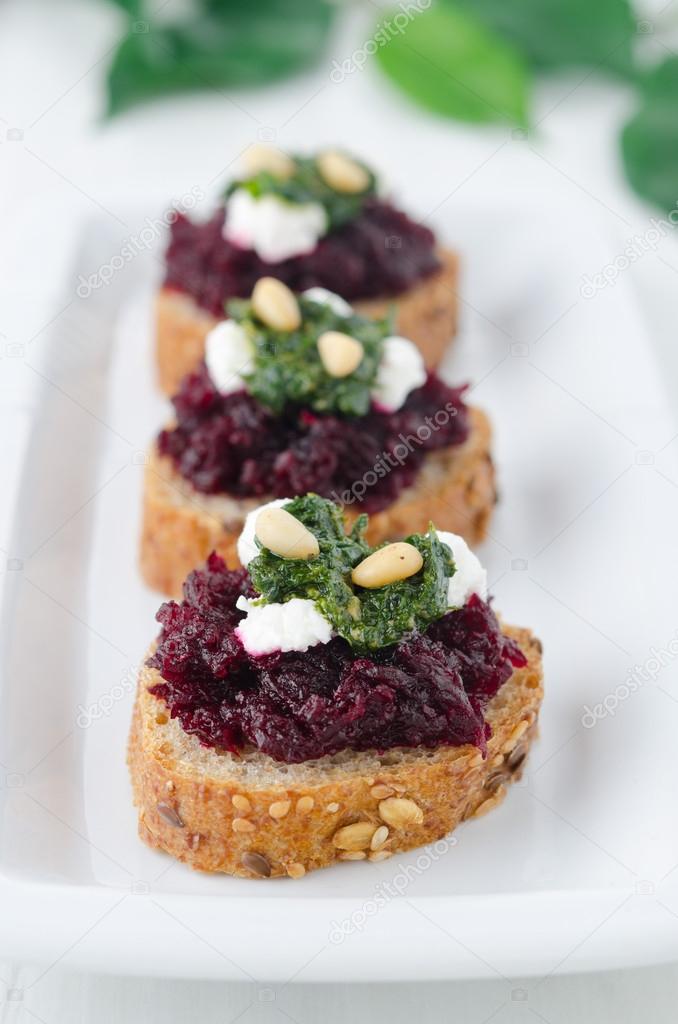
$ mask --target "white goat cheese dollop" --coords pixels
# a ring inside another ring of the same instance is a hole
[[[327,217],[324,207],[318,203],[292,203],[270,193],[256,198],[247,189],[236,189],[226,202],[226,215],[223,230],[224,238],[241,248],[254,250],[261,259],[267,262],[274,263],[296,256],[311,252],[327,230]]]
[[[254,351],[244,328],[232,320],[224,320],[216,325],[207,335],[205,349],[205,361],[210,378],[221,394],[228,394],[246,389],[246,384],[242,376],[252,372]]]
[[[328,643],[332,636],[332,626],[316,608],[315,601],[293,597],[289,602],[257,605],[241,595],[237,601],[237,607],[247,613],[235,631],[248,653],[255,657],[278,651],[296,651],[303,652],[316,645]]]
[[[423,385],[427,376],[424,361],[417,347],[408,339],[398,336],[391,336],[384,340],[383,353],[377,372],[375,383],[371,393],[375,402],[386,411],[392,412],[401,408],[410,392]]]
[[[316,286],[306,290],[301,294],[306,298],[317,303],[327,305],[337,316],[348,316],[352,314],[353,310],[350,304],[339,295],[324,288]]]
[[[477,557],[470,549],[462,537],[446,531],[436,531],[440,540],[451,548],[456,567],[456,573],[449,579],[448,590],[448,607],[453,608],[461,608],[474,592],[484,601],[487,597],[487,572]]]

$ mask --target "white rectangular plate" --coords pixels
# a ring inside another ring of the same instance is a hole
[[[613,260],[619,243],[602,235],[580,209],[553,201],[449,203],[439,221],[440,234],[464,253],[462,334],[445,366],[450,379],[474,381],[471,399],[488,410],[494,422],[501,502],[481,554],[488,566],[497,608],[508,621],[532,627],[545,643],[546,690],[540,735],[523,778],[496,813],[460,828],[451,842],[377,864],[345,864],[294,882],[263,883],[197,875],[139,842],[125,764],[125,747],[136,668],[156,628],[153,617],[160,599],[142,586],[135,567],[144,451],[169,412],[153,386],[151,300],[160,269],[155,259],[139,256],[86,298],[76,297],[77,281],[110,262],[122,244],[102,221],[89,225],[68,288],[71,305],[25,355],[26,373],[41,375],[6,573],[1,644],[0,753],[0,948],[11,956],[108,970],[181,976],[287,980],[503,977],[656,962],[678,956],[677,700],[675,695],[678,486],[677,447],[641,317],[625,280],[585,298],[579,280]]]

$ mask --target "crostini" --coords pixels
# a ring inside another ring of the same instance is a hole
[[[290,156],[269,146],[257,145],[246,150],[244,173],[229,185],[221,205],[210,219],[199,224],[180,213],[172,223],[165,278],[157,299],[156,346],[160,388],[173,395],[185,375],[195,369],[203,357],[206,335],[224,315],[225,304],[234,297],[248,297],[260,276],[275,276],[296,292],[319,286],[343,296],[367,316],[383,317],[391,304],[397,303],[397,331],[418,344],[428,366],[436,367],[455,331],[457,316],[457,256],[437,244],[431,229],[412,220],[380,195],[376,174],[364,164],[337,150],[324,150],[313,156]]]
[[[250,300],[233,300],[229,306],[230,318],[219,323],[208,335],[204,362],[184,380],[174,400],[175,420],[161,433],[151,451],[145,477],[141,556],[142,575],[151,587],[175,596],[187,574],[215,549],[231,567],[237,566],[236,541],[247,513],[263,501],[313,491],[344,504],[349,519],[370,512],[369,540],[374,544],[407,531],[425,529],[430,519],[474,544],[484,538],[495,499],[489,423],[482,411],[466,406],[463,388],[447,386],[434,372],[426,370],[419,350],[407,339],[394,333],[389,321],[360,317],[340,296],[314,288],[297,297],[279,280],[265,277],[256,284]]]
[[[542,694],[541,644],[528,630],[501,625],[488,602],[486,574],[461,537],[434,528],[375,549],[366,540],[364,518],[347,531],[340,507],[313,494],[251,512],[239,542],[242,569],[229,570],[216,554],[186,579],[183,601],[164,604],[157,615],[162,629],[140,674],[129,747],[129,762],[142,839],[194,868],[254,878],[292,877],[341,861],[376,861],[444,837],[464,819],[479,817],[498,805],[521,770],[536,730]]]

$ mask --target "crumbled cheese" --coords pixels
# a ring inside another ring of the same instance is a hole
[[[353,309],[349,303],[344,300],[341,296],[324,288],[316,286],[306,290],[301,294],[306,298],[319,304],[327,305],[333,312],[339,316],[348,316],[353,313]]]
[[[254,350],[243,327],[232,320],[226,320],[217,324],[206,336],[205,361],[210,378],[221,394],[228,394],[246,389],[244,375],[252,372]]]
[[[409,393],[424,384],[427,376],[423,359],[420,352],[410,340],[399,336],[391,336],[384,340],[383,354],[377,372],[375,383],[371,393],[374,400],[380,407],[389,412],[395,411],[402,407]]]
[[[253,656],[260,656],[277,651],[306,651],[309,647],[329,642],[332,636],[332,626],[316,608],[315,601],[293,597],[289,602],[258,605],[242,596],[237,599],[237,607],[247,615],[238,625],[236,633],[247,651]]]
[[[236,189],[227,200],[223,234],[227,240],[244,249],[253,249],[263,261],[274,263],[312,251],[327,230],[327,215],[323,206],[317,202],[293,203],[270,193],[256,198],[247,189]]]
[[[451,548],[456,567],[456,573],[449,579],[448,590],[448,607],[453,608],[458,608],[464,605],[472,594],[476,594],[484,601],[487,597],[487,572],[483,567],[476,555],[472,552],[463,538],[453,533],[438,530],[437,534],[441,542],[445,543]]]

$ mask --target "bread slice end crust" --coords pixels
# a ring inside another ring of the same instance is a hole
[[[385,316],[392,305],[397,306],[396,331],[415,342],[423,354],[427,367],[434,368],[439,364],[447,346],[457,330],[458,306],[458,255],[450,250],[440,249],[438,255],[441,265],[439,270],[414,286],[401,296],[391,299],[359,301],[354,304],[356,311],[373,318]],[[218,323],[216,318],[201,308],[190,295],[173,289],[162,287],[156,299],[156,358],[159,384],[162,391],[169,395],[175,394],[184,376],[194,371],[204,356],[206,334]]]
[[[536,730],[543,692],[541,644],[527,629],[504,626],[504,632],[518,642],[529,663],[516,671],[489,704],[485,714],[492,731],[485,760],[474,746],[441,747],[434,750],[398,748],[384,753],[350,751],[297,765],[283,765],[258,752],[246,752],[240,757],[206,748],[169,717],[164,703],[148,692],[161,678],[146,666],[140,674],[129,744],[128,758],[141,837],[149,846],[166,852],[195,869],[252,878],[301,877],[308,872],[342,860],[377,861],[444,838],[462,821],[484,815],[504,799],[509,783],[519,777]]]

